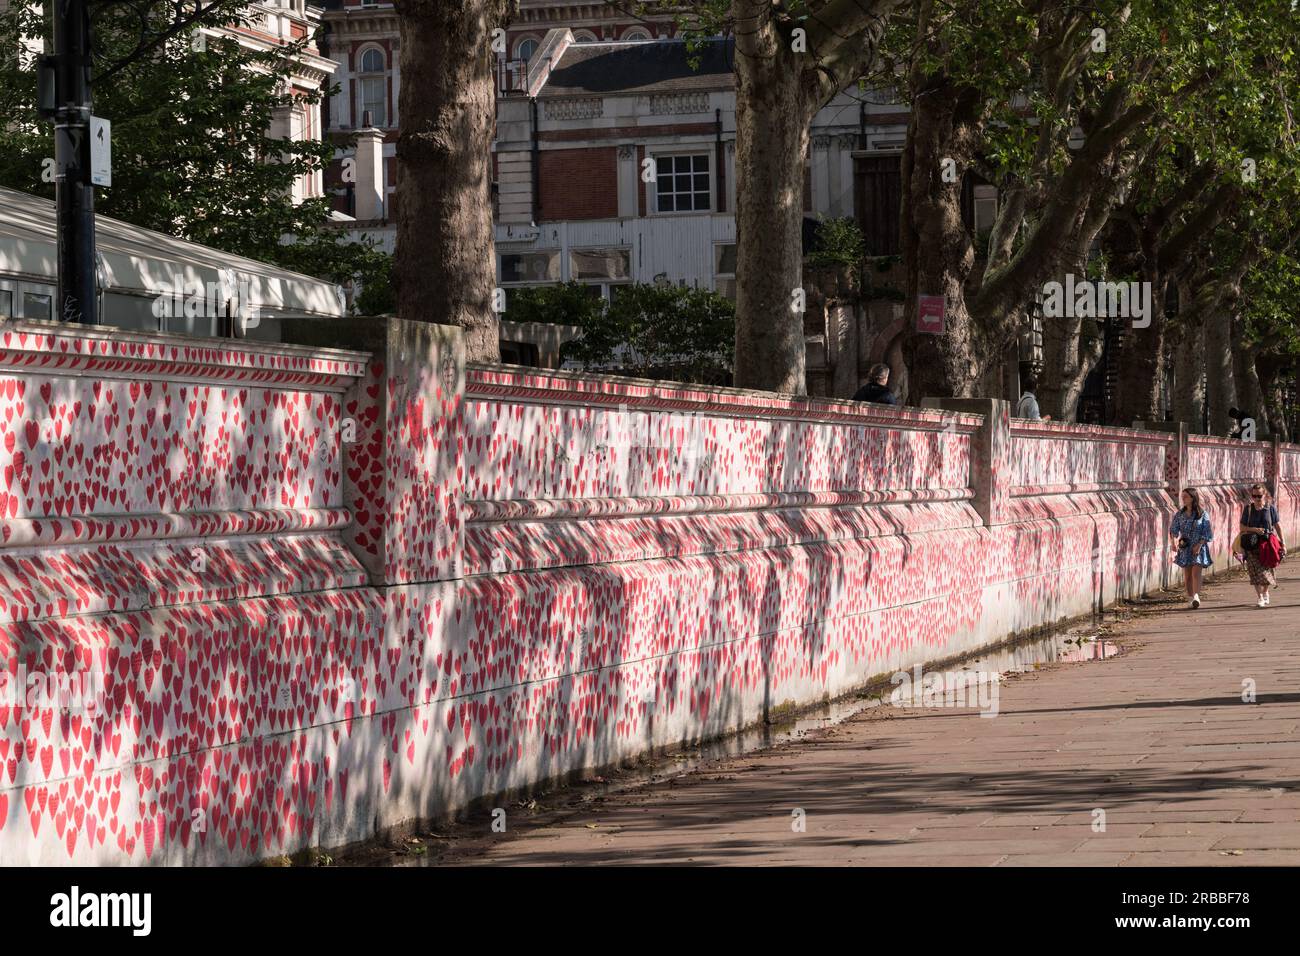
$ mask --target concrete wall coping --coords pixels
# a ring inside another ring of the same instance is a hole
[[[690,385],[652,380],[577,372],[540,370],[481,364],[467,365],[466,390],[470,398],[510,398],[542,403],[566,403],[716,414],[829,421],[872,426],[924,430],[951,430],[963,435],[975,432],[982,423],[981,415],[889,406],[854,401],[786,395],[734,388]]]
[[[1189,433],[1188,438],[1189,444],[1208,446],[1232,448],[1248,448],[1253,446],[1255,450],[1266,451],[1272,447],[1271,441],[1261,441],[1249,442],[1234,438]],[[1297,446],[1283,446],[1293,448]]]
[[[111,328],[20,320],[0,322],[0,367],[54,371],[61,375],[146,376],[157,378],[207,380],[342,389],[363,375],[371,357],[366,353],[244,340],[128,331]]]
[[[1178,437],[1175,433],[1142,430],[1122,427],[1033,420],[1011,418],[1011,432],[1013,437],[1038,438],[1064,438],[1089,441],[1142,443],[1168,445]]]

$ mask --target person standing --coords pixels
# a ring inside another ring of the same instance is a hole
[[[1191,609],[1198,609],[1201,603],[1199,592],[1204,568],[1212,563],[1208,542],[1213,541],[1212,530],[1208,515],[1201,504],[1199,493],[1195,489],[1187,488],[1181,494],[1181,508],[1175,515],[1171,524],[1170,533],[1175,564],[1183,569],[1186,596]]]
[[[1231,423],[1229,429],[1227,437],[1232,438],[1238,438],[1241,428],[1241,412],[1235,407],[1230,407],[1228,411],[1228,416]]]
[[[899,405],[897,398],[887,385],[891,372],[890,366],[880,363],[872,367],[869,374],[869,381],[861,387],[853,396],[853,400],[892,405]]]
[[[1276,580],[1273,570],[1262,563],[1260,555],[1260,546],[1272,533],[1278,536],[1281,554],[1286,554],[1277,510],[1264,486],[1257,483],[1249,488],[1249,503],[1243,508],[1240,520],[1240,528],[1243,550],[1250,580],[1257,594],[1257,606],[1262,608],[1270,605],[1270,589],[1276,586]]]
[[[1025,377],[1023,392],[1018,404],[1015,417],[1032,420],[1050,420],[1050,416],[1041,414],[1035,393],[1037,386],[1037,381],[1035,376],[1031,374]]]

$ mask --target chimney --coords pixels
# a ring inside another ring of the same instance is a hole
[[[371,114],[367,110],[363,115],[363,127],[357,131],[355,154],[356,165],[355,200],[355,219],[360,220],[378,220],[384,218],[384,205],[385,193],[383,155],[383,132],[371,125]]]

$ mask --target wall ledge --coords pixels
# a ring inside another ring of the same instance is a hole
[[[174,379],[212,380],[267,385],[291,385],[342,390],[363,375],[370,357],[364,353],[242,340],[125,331],[109,328],[22,320],[0,321],[0,368],[72,376],[93,374],[114,377],[142,375]]]
[[[724,387],[707,387],[645,379],[563,371],[521,370],[517,367],[469,363],[466,370],[466,393],[469,398],[514,399],[533,403],[617,406],[625,405],[634,410],[677,410],[686,412],[810,420],[971,434],[979,428],[982,420],[979,415],[815,397],[804,397]]]

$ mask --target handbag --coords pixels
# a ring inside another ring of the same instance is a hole
[[[1251,532],[1240,535],[1243,551],[1248,552],[1253,552],[1257,550],[1266,536],[1255,532]],[[1241,522],[1245,525],[1252,516],[1252,512],[1264,515],[1265,523],[1269,522],[1267,512],[1248,506],[1242,510]]]
[[[1281,560],[1281,545],[1277,534],[1270,533],[1259,545],[1259,552],[1258,557],[1261,565],[1268,570],[1277,567]]]

